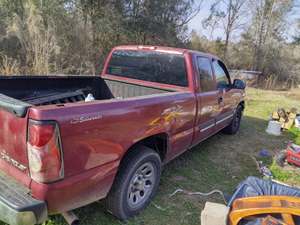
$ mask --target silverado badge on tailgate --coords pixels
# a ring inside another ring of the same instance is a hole
[[[76,124],[86,122],[95,120],[102,119],[103,115],[102,117],[102,114],[95,114],[97,115],[86,116],[82,116],[74,118],[69,122],[72,124]]]
[[[1,150],[0,155],[1,159],[5,160],[7,162],[17,168],[22,171],[24,171],[28,168],[27,167],[23,165],[14,159],[9,156],[6,152],[5,150]]]

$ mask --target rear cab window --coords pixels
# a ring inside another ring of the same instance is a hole
[[[186,68],[184,55],[178,54],[167,53],[156,51],[128,50],[115,50],[112,54],[112,56],[109,62],[106,72],[107,74],[126,78],[130,78],[140,80],[165,84],[178,86],[183,87],[188,87],[188,81]]]

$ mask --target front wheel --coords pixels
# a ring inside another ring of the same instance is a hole
[[[223,129],[223,132],[227,134],[232,134],[230,135],[236,134],[239,130],[242,117],[243,111],[243,107],[240,105],[239,105],[236,110],[234,114],[233,118],[231,122],[228,126]]]
[[[144,146],[139,146],[127,155],[121,164],[120,169],[112,188],[106,200],[106,204],[108,211],[118,218],[124,220],[136,215],[148,205],[157,191],[159,184],[161,172],[161,161],[160,157],[156,152],[149,148]]]

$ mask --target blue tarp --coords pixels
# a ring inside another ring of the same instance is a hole
[[[231,207],[235,199],[246,197],[251,197],[267,195],[272,195],[289,196],[300,197],[300,189],[294,188],[276,183],[268,180],[264,180],[254,177],[249,177],[244,181],[239,184],[236,190],[227,205]],[[253,221],[245,223],[243,224],[252,225],[259,225],[261,224],[259,219],[255,220],[257,221]],[[297,219],[296,224],[300,225],[300,220]]]

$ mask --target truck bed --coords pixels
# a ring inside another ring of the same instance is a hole
[[[96,100],[103,100],[117,98],[125,98],[149,95],[169,92],[170,90],[163,89],[143,86],[141,85],[106,79],[94,76],[14,76],[8,77],[4,76],[0,76],[0,107],[8,110],[19,116],[24,116],[30,106],[32,106],[71,103],[84,101],[88,94],[92,94]]]

